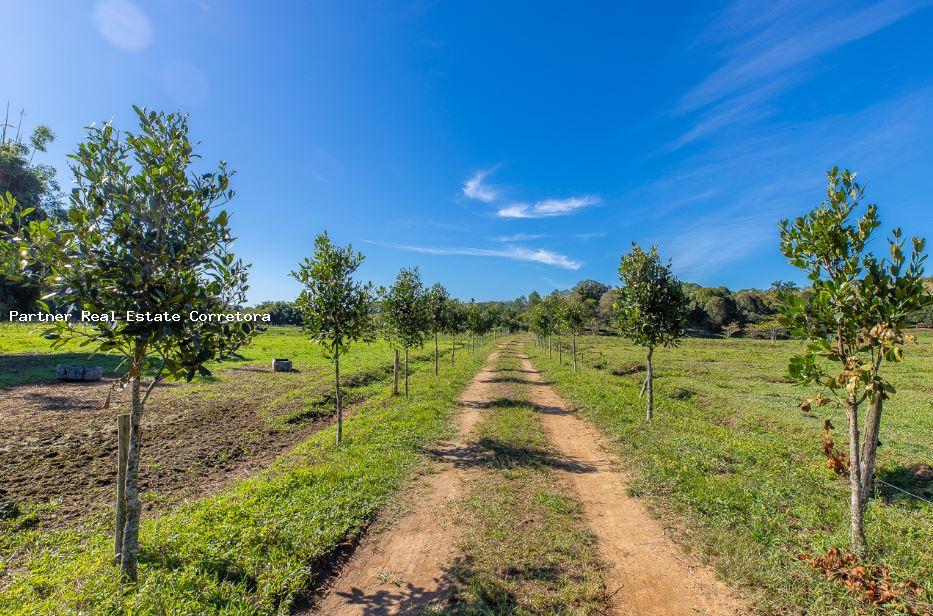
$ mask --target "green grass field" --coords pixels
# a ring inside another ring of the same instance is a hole
[[[644,400],[639,398],[644,352],[618,337],[588,337],[578,341],[586,366],[574,374],[566,352],[560,365],[556,353],[526,345],[532,356],[565,397],[608,436],[633,474],[632,492],[650,499],[656,512],[684,529],[679,540],[707,557],[725,578],[754,591],[760,609],[815,614],[868,610],[865,602],[817,574],[797,557],[802,553],[825,553],[830,547],[847,547],[848,485],[826,468],[820,432],[827,416],[834,422],[836,444],[845,444],[845,416],[829,405],[812,414],[801,411],[797,405],[811,390],[793,385],[784,378],[788,358],[800,349],[800,342],[689,338],[678,348],[656,351],[656,418],[651,424],[644,420]],[[922,331],[919,344],[909,348],[906,361],[887,370],[899,393],[885,406],[878,462],[878,479],[933,500],[929,478],[923,474],[933,459],[933,335]],[[871,563],[887,565],[896,580],[912,579],[933,594],[933,505],[883,485],[866,512],[866,533],[872,549]]]
[[[0,388],[54,381],[56,364],[65,363],[84,366],[99,365],[104,366],[106,375],[112,376],[118,373],[119,358],[108,355],[94,355],[79,345],[80,340],[70,342],[62,348],[52,349],[51,342],[41,336],[42,328],[32,325],[0,323]],[[270,366],[273,358],[283,357],[292,359],[296,369],[303,372],[331,371],[331,364],[322,354],[319,346],[303,335],[299,326],[269,327],[239,352],[244,359],[232,359],[222,363],[212,362],[207,366],[220,379],[225,368],[233,366]],[[382,339],[370,343],[354,345],[343,359],[342,368],[348,375],[376,363],[383,364],[391,357],[392,347]],[[412,349],[412,360],[433,356],[433,342],[420,349]],[[441,337],[440,350],[448,359],[452,341],[449,337]],[[458,355],[466,341],[458,340]]]

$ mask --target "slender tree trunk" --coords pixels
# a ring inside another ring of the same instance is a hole
[[[854,395],[850,395],[847,404],[847,412],[849,428],[850,516],[850,538],[852,550],[859,556],[864,556],[866,549],[863,522],[864,495],[862,490],[859,439],[858,416],[858,410]]]
[[[138,347],[130,381],[131,395],[130,429],[129,448],[127,456],[126,477],[124,490],[125,506],[126,510],[121,559],[121,571],[128,580],[135,582],[138,576],[139,528],[141,505],[138,487],[138,479],[140,463],[140,452],[142,439],[141,426],[141,415],[143,408],[141,393],[140,374],[145,357],[145,350]]]
[[[434,339],[435,344],[434,355],[434,371],[436,377],[438,374],[439,349],[438,334],[439,333],[435,332]]]
[[[562,346],[561,339],[562,338],[558,337],[557,342],[557,347],[559,360],[559,364],[562,365]]]
[[[576,340],[576,336],[574,333],[572,340],[573,340],[572,344],[573,362],[573,371],[576,372],[577,370],[577,351]]]
[[[452,338],[451,355],[451,366],[454,366],[456,347],[457,343],[455,337]]]
[[[404,387],[405,395],[407,398],[409,391],[409,365],[408,367],[409,352],[407,346],[404,351]]]
[[[865,431],[862,440],[860,459],[861,468],[860,474],[863,510],[866,505],[873,486],[876,454],[879,441],[879,435],[883,401],[879,395],[870,399],[866,418]]]
[[[399,350],[395,348],[394,352],[393,373],[393,391],[394,395],[399,395]]]
[[[119,415],[117,419],[118,433],[118,443],[117,484],[114,542],[114,551],[115,561],[118,565],[122,559],[124,533],[126,517],[125,503],[126,467],[129,444],[130,420],[129,415]]]
[[[340,375],[339,354],[335,358],[335,385],[336,393],[335,397],[336,403],[337,427],[337,445],[340,446],[342,442],[342,411],[340,393]]]
[[[647,354],[647,373],[646,377],[647,393],[647,419],[652,421],[654,408],[653,403],[653,368],[652,363],[653,351],[653,347],[649,347]]]
[[[552,356],[552,339],[550,335],[549,334],[547,341],[548,350],[548,354],[549,360]]]

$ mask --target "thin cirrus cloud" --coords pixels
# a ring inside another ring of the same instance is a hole
[[[496,236],[489,239],[496,241],[509,243],[516,242],[532,241],[549,237],[548,235],[542,234],[538,234],[516,233],[516,234]]]
[[[531,203],[517,203],[508,205],[498,210],[498,216],[505,218],[541,218],[565,215],[573,213],[583,208],[599,203],[599,199],[594,196],[583,196],[560,199],[548,199]]]
[[[689,116],[691,125],[662,150],[670,152],[703,139],[720,136],[732,126],[744,130],[776,114],[778,96],[797,85],[820,66],[815,60],[844,46],[856,42],[898,22],[930,3],[923,0],[893,0],[871,4],[859,2],[813,3],[806,0],[789,0],[779,3],[762,3],[755,0],[735,0],[724,10],[701,37],[699,44],[710,47],[722,60],[720,66],[683,94],[674,106],[673,116]]]
[[[486,178],[497,169],[495,167],[477,171],[465,181],[462,188],[462,192],[466,197],[486,203],[490,203],[496,200],[499,196],[499,191],[497,187],[486,183]]]
[[[127,51],[138,52],[147,48],[152,44],[154,37],[153,29],[150,20],[142,10],[127,0],[102,0],[95,5],[92,14],[93,21],[98,31],[104,39],[116,47]]]
[[[518,261],[536,263],[572,270],[578,270],[583,266],[582,262],[570,258],[564,255],[540,248],[533,249],[516,246],[507,246],[500,249],[490,249],[470,247],[432,247],[409,245],[375,242],[371,241],[367,243],[394,249],[425,254],[447,256],[470,256],[496,258],[503,258]]]
[[[779,73],[786,73],[789,69],[870,35],[901,20],[927,4],[921,0],[897,0],[867,5],[857,11],[844,6],[824,6],[818,15],[812,4],[803,0],[797,0],[777,5],[762,18],[742,23],[735,16],[749,13],[743,9],[757,4],[748,0],[738,0],[726,13],[719,31],[728,31],[738,40],[725,51],[727,61],[684,95],[677,110],[685,113],[703,107],[755,85]]]

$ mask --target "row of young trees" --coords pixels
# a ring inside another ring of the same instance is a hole
[[[873,480],[884,402],[897,392],[883,376],[883,365],[903,360],[906,345],[915,339],[905,331],[933,306],[933,295],[924,277],[925,241],[912,237],[909,247],[899,227],[888,237],[886,254],[879,256],[867,250],[873,233],[880,225],[876,205],[863,206],[864,188],[856,182],[856,173],[834,169],[828,172],[827,199],[802,217],[781,221],[781,250],[791,264],[805,271],[811,286],[801,290],[790,284],[774,284],[774,307],[782,325],[795,336],[807,340],[806,351],[790,359],[788,372],[798,383],[816,386],[818,391],[800,405],[809,410],[835,401],[845,410],[848,426],[848,474],[850,493],[850,541],[854,551],[862,557],[867,549],[863,518]],[[631,252],[622,256],[619,268],[620,283],[613,306],[619,333],[646,350],[647,419],[653,416],[653,380],[652,359],[655,348],[676,345],[685,334],[691,311],[691,299],[672,272],[670,262],[663,263],[655,245],[648,252],[633,244]],[[554,293],[530,310],[530,327],[540,338],[575,330],[574,303]],[[858,416],[866,404],[864,421]]]
[[[399,394],[400,366],[403,370],[404,395],[409,395],[409,354],[411,350],[422,346],[432,337],[434,345],[433,369],[435,376],[439,374],[440,355],[439,340],[442,334],[451,335],[451,363],[455,361],[458,336],[470,333],[470,352],[475,352],[475,339],[488,333],[496,326],[495,315],[471,300],[467,305],[452,297],[440,282],[427,289],[423,284],[417,268],[403,268],[391,287],[375,289],[372,283],[356,282],[355,275],[365,257],[350,246],[335,247],[326,232],[317,237],[313,256],[306,258],[292,275],[301,283],[303,288],[296,304],[306,331],[321,344],[327,357],[334,363],[336,390],[337,444],[342,442],[342,408],[340,402],[340,359],[354,341],[370,341],[380,335],[394,346],[394,393]]]

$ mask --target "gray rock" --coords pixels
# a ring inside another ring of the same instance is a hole
[[[99,381],[102,377],[104,369],[100,366],[86,367],[80,366],[58,365],[56,371],[56,378],[60,380],[73,381]]]
[[[292,363],[290,359],[273,359],[273,370],[276,372],[288,372],[292,371]]]

